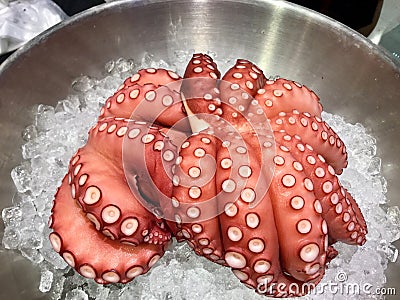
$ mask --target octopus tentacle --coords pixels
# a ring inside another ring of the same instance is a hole
[[[266,192],[268,186],[261,187],[266,181],[259,165],[255,163],[250,165],[243,164],[235,168],[227,146],[219,151],[218,159],[220,168],[216,181],[219,198],[231,198],[229,202],[223,199],[219,203],[224,203],[224,212],[219,216],[221,233],[224,247],[224,259],[235,275],[244,283],[255,288],[264,283],[268,284],[283,278],[280,266],[278,237],[269,196]],[[249,154],[249,162],[256,162],[256,152],[249,149],[238,148],[242,155]],[[237,188],[240,193],[239,197],[228,197]],[[273,291],[265,290],[265,294],[273,294]],[[239,151],[237,147],[232,147],[234,151]],[[261,216],[260,211],[265,212]]]
[[[221,259],[222,253],[222,244],[219,229],[218,213],[217,209],[215,179],[216,166],[214,158],[216,154],[219,142],[215,137],[203,133],[190,136],[181,146],[180,155],[176,162],[175,174],[173,178],[174,188],[172,200],[171,204],[174,208],[174,216],[177,230],[176,237],[187,239],[190,245],[197,250],[198,254],[205,256],[213,261],[217,261]]]
[[[173,127],[178,130],[187,132],[191,130],[184,113],[181,98],[179,93],[171,89],[173,86],[157,86],[150,83],[142,85],[134,84],[118,91],[112,96],[108,98],[100,113],[99,120],[109,117],[118,117],[140,121],[158,124],[165,127]],[[150,103],[153,109],[147,108]]]
[[[245,284],[256,289],[257,292],[267,296],[289,296],[292,291],[288,290],[292,283],[299,288],[299,292],[294,295],[299,296],[307,292],[302,286],[304,283],[284,273],[281,266],[279,248],[279,239],[272,208],[270,194],[265,194],[262,199],[258,199],[258,195],[256,195],[254,201],[258,203],[256,207],[250,209],[250,203],[240,203],[244,200],[240,199],[231,206],[227,207],[227,212],[220,216],[222,226],[221,229],[224,235],[225,256],[236,277]],[[250,179],[246,187],[248,189],[255,189],[257,184],[254,179],[262,174],[256,167],[253,170],[255,177]],[[247,263],[244,267],[240,268],[239,263],[243,260],[242,255]],[[277,290],[278,283],[285,287]],[[230,240],[236,241],[239,240],[236,244]],[[265,212],[261,216],[260,211]]]
[[[210,63],[210,58],[207,56],[195,56],[189,64],[185,74],[185,78],[201,78],[201,81],[191,81],[183,83],[182,90],[186,97],[193,99],[188,102],[191,109],[194,113],[204,113],[220,117],[238,128],[239,131],[247,131],[251,130],[251,124],[249,124],[252,115],[257,114],[252,111],[255,103],[253,98],[256,94],[258,89],[263,86],[266,80],[261,70],[254,64],[246,60],[239,59],[236,63],[224,76],[221,81],[214,80],[219,78],[219,73],[209,73],[201,66]],[[266,122],[265,116],[264,119],[257,122]],[[216,65],[211,66],[216,69]]]
[[[185,71],[184,78],[209,78],[216,79],[220,78],[221,74],[217,67],[216,63],[213,60],[209,55],[200,53],[195,53],[197,54],[193,54],[192,58],[189,62]]]
[[[253,97],[256,95],[258,90],[264,86],[266,79],[261,69],[251,62],[247,60],[242,59],[238,59],[235,64],[232,68],[228,70],[222,78],[222,81],[227,81],[233,84],[237,84],[242,91],[246,92]],[[223,95],[225,90],[221,88],[221,92]],[[229,89],[227,95],[231,95],[230,90]]]
[[[142,124],[128,126],[128,121],[109,118],[99,122],[90,132],[88,143],[78,151],[76,155],[71,161],[69,174],[72,198],[77,199],[85,212],[87,217],[94,223],[96,228],[112,239],[117,239],[123,242],[136,245],[144,241],[145,237],[142,233],[150,230],[160,232],[156,235],[163,237],[160,242],[166,243],[171,237],[170,233],[158,225],[161,221],[157,222],[152,214],[143,207],[139,200],[131,191],[126,183],[122,157],[122,146],[125,135],[127,144],[138,149],[141,145],[152,152],[146,156],[148,165],[158,160],[165,159],[167,155],[170,162],[174,159],[173,149],[157,149],[156,143],[165,145],[164,137],[154,129],[147,133],[148,129]],[[172,188],[169,184],[169,175],[164,172],[157,172],[153,177],[160,183],[160,190],[166,194],[171,193]],[[125,163],[131,167],[132,162],[125,158]],[[148,178],[142,178],[141,182],[146,181]],[[151,198],[151,194],[146,196]]]
[[[224,147],[220,149],[217,157],[218,167],[219,168],[216,179],[218,203],[223,213],[219,216],[220,222],[220,227],[224,248],[224,259],[228,265],[233,269],[233,273],[243,282],[248,284],[253,283],[257,278],[251,278],[252,273],[250,259],[254,254],[264,252],[266,243],[264,235],[257,235],[253,232],[248,231],[247,228],[254,228],[258,227],[260,221],[260,217],[255,210],[248,209],[256,200],[256,194],[262,196],[267,191],[260,191],[256,189],[259,180],[260,170],[253,156],[253,152],[249,150],[249,145],[244,144],[245,148],[232,137],[223,141]]]
[[[296,160],[296,170],[302,170],[312,181],[316,198],[320,200],[323,210],[322,214],[327,224],[331,240],[343,241],[350,244],[357,244],[361,245],[365,242],[366,226],[364,219],[360,211],[355,211],[349,201],[350,195],[341,185],[332,167],[326,163],[325,158],[315,153],[313,148],[309,144],[304,144],[300,137],[294,137],[284,132],[280,132],[275,135],[290,152]]]
[[[241,192],[237,201],[229,202],[225,205],[225,212],[219,216],[225,254],[225,260],[228,266],[232,267],[234,274],[244,283],[258,289],[261,294],[280,296],[291,295],[290,287],[293,282],[299,290],[295,295],[301,295],[309,291],[302,280],[298,280],[284,273],[280,264],[281,257],[279,251],[281,247],[276,227],[276,222],[272,207],[270,194],[266,193],[268,189],[268,180],[262,172],[258,163],[251,164],[249,169],[243,164],[238,172],[247,179],[241,189],[241,181],[231,175],[238,169],[232,170],[229,161],[228,151],[219,150],[221,164],[224,168],[218,171],[216,184],[219,189],[219,197],[224,196],[222,189],[228,189],[229,185],[223,183],[229,180],[234,183],[234,187],[230,187],[227,191],[232,193],[232,189],[238,187]],[[307,265],[304,272],[308,273],[307,280],[319,280],[324,272],[322,263],[311,266]],[[249,161],[254,162],[259,161],[256,149],[248,145]],[[284,283],[286,288],[277,291],[276,283]],[[233,195],[230,199],[237,199]],[[266,184],[263,189],[259,187]],[[260,216],[260,211],[265,212]],[[319,272],[319,277],[315,274]]]
[[[329,165],[330,164],[334,169],[337,174],[341,174],[343,169],[347,166],[347,153],[345,145],[338,135],[333,130],[333,129],[320,118],[316,116],[312,116],[308,113],[300,113],[296,111],[290,113],[280,112],[277,117],[272,118],[270,123],[273,130],[276,131],[283,130],[289,134],[301,136],[302,141],[312,146],[317,153],[323,155]]]
[[[221,75],[217,67],[210,56],[203,54],[194,54],[185,71],[184,78],[181,88],[181,92],[184,96],[191,111],[196,114],[211,114],[222,115],[221,105],[220,92],[218,88],[218,83],[217,79],[219,79]]]
[[[305,86],[293,81],[288,80],[281,78],[274,80],[267,80],[267,81],[263,88],[259,89],[255,98],[262,106],[268,118],[271,118],[277,115],[281,112],[292,112],[294,108],[301,112],[306,112],[313,116],[317,116],[320,117],[322,110],[322,105],[320,104],[318,96],[312,91]]]
[[[322,206],[320,202],[313,193],[314,189],[312,181],[301,171],[296,170],[294,163],[296,162],[286,146],[281,145],[277,147],[274,162],[276,166],[273,181],[270,190],[275,221],[278,232],[280,248],[280,258],[283,269],[295,278],[301,281],[315,280],[323,276],[328,244],[327,228],[325,228],[322,216]]]
[[[146,273],[157,261],[164,253],[165,247],[161,245],[141,244],[137,246],[125,245],[107,238],[95,229],[92,223],[86,218],[84,213],[71,196],[69,185],[66,176],[55,196],[50,224],[53,231],[50,235],[50,241],[53,247],[64,259],[69,264],[85,277],[92,278],[97,282],[102,284],[119,282],[123,283],[127,283],[137,276]]]
[[[366,235],[368,232],[366,221],[358,205],[350,193],[345,189],[344,190],[346,197],[346,202],[350,205],[349,209],[353,210],[355,214],[357,222],[357,224],[361,227],[360,231],[361,233],[358,237],[356,241],[358,245],[364,245],[366,241]]]
[[[258,106],[258,102],[253,97],[257,94],[257,90],[265,84],[266,79],[262,71],[255,65],[247,60],[239,59],[233,67],[226,72],[219,84],[219,89],[221,93],[221,98],[222,102],[221,106],[222,112],[221,117],[225,120],[234,125],[240,131],[251,131],[253,125],[257,122],[261,122],[265,123],[266,119],[261,108]],[[259,115],[259,121],[253,117]],[[260,119],[261,114],[263,118]]]

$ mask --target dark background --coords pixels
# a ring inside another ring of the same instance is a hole
[[[327,15],[347,25],[356,30],[360,29],[368,25],[372,22],[379,3],[384,1],[376,0],[291,0],[289,1],[312,9]],[[70,16],[88,8],[106,2],[99,0],[52,0],[56,3]]]
[[[341,22],[367,36],[372,30],[377,21],[383,0],[291,0],[291,2],[310,8],[333,18]],[[52,0],[61,7],[66,14],[70,16],[94,6],[104,3],[106,1],[98,0]],[[11,53],[8,53],[0,56],[0,63],[4,61]]]

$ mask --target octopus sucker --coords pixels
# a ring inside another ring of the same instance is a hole
[[[322,106],[317,95],[304,85],[283,78],[268,80],[261,69],[248,60],[240,59],[223,75],[209,54],[196,53],[189,62],[182,78],[171,70],[148,68],[131,75],[105,103],[101,109],[97,124],[90,129],[87,143],[76,152],[70,161],[67,175],[56,193],[49,225],[52,230],[49,239],[55,251],[80,274],[101,284],[126,283],[150,270],[162,256],[174,238],[189,245],[195,253],[232,270],[233,274],[245,285],[263,295],[277,297],[304,296],[323,278],[328,262],[336,257],[335,242],[340,241],[354,245],[362,245],[366,242],[367,226],[360,209],[350,193],[341,185],[337,176],[347,165],[347,154],[343,140],[321,119]]]

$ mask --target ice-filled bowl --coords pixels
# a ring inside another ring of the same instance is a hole
[[[11,169],[21,161],[22,129],[33,122],[32,106],[39,103],[52,104],[72,93],[71,82],[83,74],[101,77],[107,62],[120,57],[141,60],[146,52],[169,63],[177,58],[177,50],[193,49],[198,52],[215,52],[218,60],[240,57],[253,61],[270,75],[278,74],[308,85],[320,96],[326,110],[343,116],[349,123],[361,122],[377,140],[377,154],[382,160],[382,173],[387,180],[387,196],[390,205],[399,205],[400,151],[400,70],[389,56],[364,37],[335,21],[301,7],[282,1],[255,0],[204,1],[121,1],[96,7],[62,23],[25,46],[7,60],[0,68],[0,124],[1,134],[0,169],[0,210],[11,205],[15,188],[10,176]],[[38,291],[40,270],[17,253],[0,249],[0,299],[39,299],[49,297]],[[400,288],[399,265],[391,263],[387,271],[387,286]],[[2,234],[4,227],[0,225]]]

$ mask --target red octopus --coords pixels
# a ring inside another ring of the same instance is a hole
[[[340,184],[337,177],[348,164],[345,146],[338,136],[321,118],[322,107],[315,93],[298,83],[285,79],[267,80],[262,71],[251,62],[241,59],[222,77],[211,57],[196,53],[188,64],[183,80],[174,72],[162,69],[144,69],[127,79],[117,92],[106,101],[96,125],[90,130],[87,144],[76,152],[70,161],[69,170],[55,196],[50,225],[53,231],[50,235],[51,245],[66,261],[82,275],[103,284],[120,282],[127,283],[138,275],[146,273],[163,254],[173,237],[188,243],[197,254],[219,264],[231,267],[235,275],[245,284],[260,293],[277,297],[303,295],[324,276],[326,264],[338,254],[331,245],[338,241],[356,245],[364,245],[367,228],[361,212],[353,198]]]

